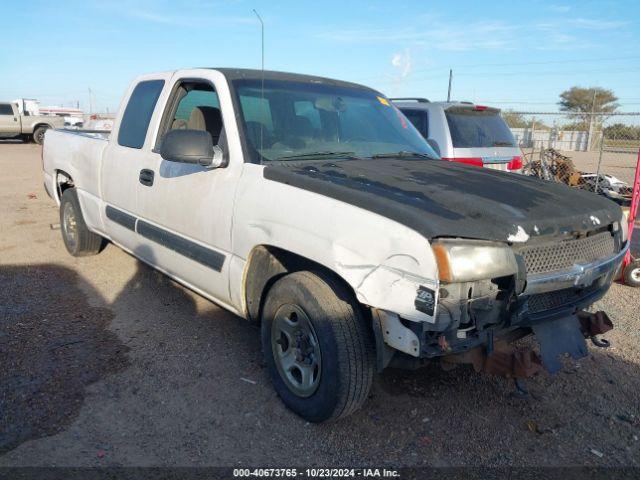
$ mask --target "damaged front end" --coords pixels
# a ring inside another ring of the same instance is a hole
[[[538,240],[525,245],[458,239],[440,239],[433,241],[432,247],[438,266],[439,286],[419,286],[415,294],[415,308],[430,315],[431,321],[413,321],[388,311],[373,309],[373,322],[378,348],[378,369],[388,366],[415,368],[437,358],[445,368],[462,363],[472,364],[477,371],[517,378],[529,377],[544,368],[553,373],[561,368],[559,355],[568,354],[576,359],[586,356],[588,352],[585,340],[590,338],[596,346],[608,346],[607,342],[596,337],[612,328],[612,323],[604,313],[590,314],[583,310],[603,296],[611,285],[628,245],[623,231],[616,224],[583,235],[551,240]],[[510,343],[533,333],[540,347],[538,353],[527,347],[514,348]]]

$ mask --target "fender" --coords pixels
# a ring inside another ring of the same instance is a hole
[[[436,311],[419,311],[416,305],[419,290],[429,289],[437,302],[438,280],[436,261],[428,241],[415,231],[390,219],[346,203],[281,183],[264,180],[261,165],[246,164],[238,190],[238,197],[243,200],[236,203],[236,220],[233,233],[234,252],[247,259],[242,287],[247,317],[255,319],[259,311],[259,300],[255,296],[256,290],[267,288],[272,279],[290,270],[292,263],[286,256],[265,255],[265,250],[275,249],[279,252],[287,252],[308,265],[319,265],[335,273],[350,286],[360,303],[370,307],[393,312],[408,320],[434,323]],[[254,277],[255,271],[263,274]]]

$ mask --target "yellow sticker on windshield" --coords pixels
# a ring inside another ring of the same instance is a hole
[[[377,98],[380,103],[386,106],[390,106],[390,104],[388,100],[382,97],[380,97],[378,96]]]

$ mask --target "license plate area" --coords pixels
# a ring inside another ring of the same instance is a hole
[[[577,360],[588,355],[588,349],[582,332],[580,327],[580,323],[576,315],[571,315],[566,317],[534,324],[532,327],[539,345],[543,364],[548,371],[553,374],[562,369],[562,364],[559,356],[566,354]]]

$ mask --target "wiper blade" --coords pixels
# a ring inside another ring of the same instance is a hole
[[[492,146],[496,147],[503,146],[512,147],[514,146],[512,142],[502,141],[497,141],[492,144]]]
[[[319,159],[331,157],[336,158],[355,158],[355,152],[341,152],[323,151],[321,152],[314,152],[292,155],[279,157],[275,160],[284,160],[307,159]]]
[[[404,151],[398,151],[400,152],[382,153],[373,155],[371,158],[377,159],[384,158],[422,158],[437,159],[432,156],[428,154],[418,152]]]

